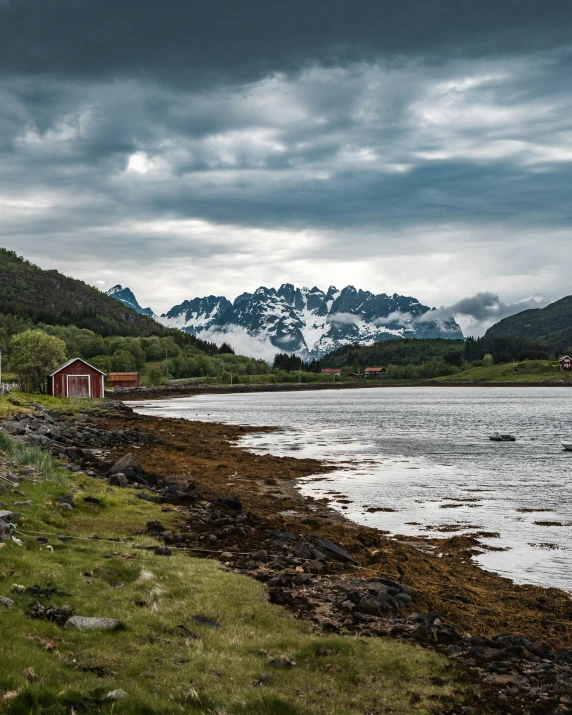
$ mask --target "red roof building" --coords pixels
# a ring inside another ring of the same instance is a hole
[[[322,368],[321,373],[323,374],[330,375],[341,376],[341,369],[337,368]]]
[[[572,369],[572,358],[568,355],[564,356],[559,359],[560,365],[560,369],[566,371],[571,371]]]
[[[138,372],[111,372],[108,377],[109,384],[113,387],[126,388],[131,388],[133,387],[138,388],[140,385],[140,378]]]
[[[103,398],[105,389],[105,373],[79,358],[72,358],[51,372],[48,377],[48,395],[76,398]]]
[[[366,378],[369,377],[380,377],[382,373],[386,372],[386,369],[383,367],[369,367],[364,369],[364,374]]]

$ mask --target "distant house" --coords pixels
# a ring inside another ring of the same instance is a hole
[[[113,387],[125,388],[140,387],[140,378],[138,372],[111,372],[108,377],[109,384]]]
[[[103,398],[105,389],[105,373],[80,358],[72,358],[51,372],[48,377],[48,395],[75,398]]]
[[[322,374],[331,375],[339,377],[341,377],[341,369],[337,368],[322,368],[321,372]]]
[[[572,358],[568,355],[564,356],[559,359],[560,365],[560,369],[564,371],[572,371]]]
[[[380,377],[382,373],[386,372],[386,369],[383,367],[369,367],[364,369],[364,375],[366,378],[370,377]]]

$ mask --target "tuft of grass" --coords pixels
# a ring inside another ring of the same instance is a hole
[[[65,486],[68,482],[66,474],[61,468],[59,462],[48,453],[43,451],[39,448],[27,444],[14,439],[6,433],[0,430],[0,450],[19,466],[30,466],[37,470],[43,477],[46,481]]]
[[[49,464],[44,479],[24,482],[21,487],[33,506],[23,509],[17,532],[25,546],[6,541],[0,551],[0,594],[14,599],[14,609],[0,608],[2,667],[0,671],[0,712],[9,715],[59,715],[65,713],[113,713],[117,715],[174,715],[181,712],[226,715],[337,715],[392,712],[398,715],[427,715],[443,704],[460,703],[467,691],[450,661],[436,654],[399,641],[319,634],[311,623],[295,620],[285,609],[268,603],[262,583],[222,570],[218,562],[193,558],[191,552],[174,550],[171,558],[153,554],[157,542],[140,532],[148,520],[159,519],[169,528],[175,528],[181,514],[161,511],[161,506],[137,499],[129,488],[108,491],[106,482],[81,475],[67,474],[65,486],[49,479]],[[58,588],[58,593],[44,604],[72,608],[79,615],[118,618],[126,628],[112,633],[66,631],[54,623],[26,617],[26,610],[39,598],[14,588],[14,584]],[[0,451],[12,459],[16,453],[41,465],[40,459],[1,437]],[[74,487],[74,511],[61,511],[56,498]],[[198,614],[218,621],[220,628],[199,625],[191,619]],[[128,696],[113,703],[104,700],[106,693],[122,688]],[[291,668],[273,667],[269,659],[277,657],[296,661]],[[37,541],[38,535],[47,536],[53,552]],[[11,503],[20,496],[3,492],[2,499]],[[71,542],[60,542],[56,534],[73,536]],[[99,498],[100,505],[84,501],[87,495]]]

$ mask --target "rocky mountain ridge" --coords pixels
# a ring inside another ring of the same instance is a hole
[[[107,291],[107,295],[114,298],[128,307],[143,315],[145,315],[156,320],[157,317],[151,308],[142,308],[139,304],[134,294],[128,287],[124,288],[119,284]]]
[[[150,309],[146,309],[163,325],[212,340],[239,330],[261,341],[268,341],[279,351],[294,352],[303,356],[318,358],[345,344],[354,342],[369,346],[377,341],[401,338],[463,338],[462,331],[452,316],[443,316],[441,312],[424,305],[412,297],[398,295],[376,294],[349,286],[339,290],[333,285],[326,292],[318,288],[299,288],[287,283],[277,289],[261,287],[252,293],[243,293],[232,302],[223,296],[208,296],[185,301],[157,318]],[[117,286],[107,293],[127,305],[143,312],[129,288]]]

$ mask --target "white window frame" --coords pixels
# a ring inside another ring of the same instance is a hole
[[[91,383],[91,374],[72,374],[74,375],[66,374],[66,397],[70,398],[69,397],[69,377],[88,377],[88,398],[91,398],[92,394]]]

